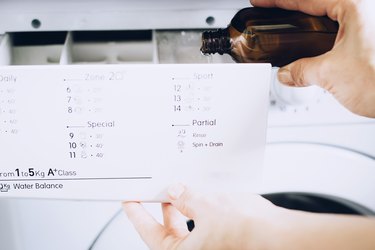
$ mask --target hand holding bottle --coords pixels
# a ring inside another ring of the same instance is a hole
[[[304,12],[308,14],[320,16],[326,15],[340,24],[339,29],[334,46],[331,51],[316,57],[300,59],[284,67],[279,70],[278,77],[281,82],[290,86],[307,86],[311,84],[317,84],[330,92],[340,103],[353,112],[364,116],[375,117],[375,18],[373,11],[375,8],[375,2],[372,0],[292,0],[288,1],[266,0],[249,0],[254,6],[263,7],[275,7]]]

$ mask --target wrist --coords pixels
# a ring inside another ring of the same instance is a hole
[[[250,215],[244,220],[243,227],[246,231],[242,236],[246,241],[245,247],[242,249],[253,249],[276,250],[282,250],[286,249],[290,250],[291,243],[294,239],[296,234],[301,230],[301,226],[298,222],[298,211],[291,210],[275,206],[273,206],[265,211],[263,216],[259,216],[259,214],[255,217]]]
[[[292,210],[283,208],[277,207],[278,209],[277,213],[273,219],[269,223],[270,227],[268,229],[269,233],[268,234],[269,238],[267,242],[267,249],[272,250],[290,250],[292,245],[291,242],[295,242],[295,237],[299,231],[303,230],[300,223],[298,223],[299,211]]]

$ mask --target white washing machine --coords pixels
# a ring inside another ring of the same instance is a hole
[[[158,1],[157,5],[151,1],[112,0],[103,2],[98,0],[84,1],[64,0],[43,1],[5,0],[0,3],[0,64],[52,64],[60,60],[59,54],[69,33],[76,37],[71,60],[75,63],[164,63],[209,62],[199,52],[200,29],[224,27],[238,9],[248,6],[248,0],[226,1],[209,0],[201,1]],[[274,80],[270,100],[269,123],[264,172],[263,195],[275,203],[290,208],[321,212],[332,212],[371,215],[375,210],[375,120],[356,116],[345,110],[326,92],[316,87],[298,89],[283,87]],[[147,249],[123,213],[119,202],[9,199],[0,201],[0,249],[18,250],[35,249]],[[120,42],[112,35],[113,40],[105,41],[94,40],[98,31],[109,29],[129,31],[130,39]],[[145,204],[157,218],[161,219],[160,204]],[[215,56],[209,61],[221,63],[232,63],[231,58]],[[108,61],[101,60],[100,53],[105,54]],[[120,53],[126,57],[116,56]]]

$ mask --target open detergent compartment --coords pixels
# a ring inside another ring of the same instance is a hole
[[[0,45],[1,60],[0,58],[1,65],[42,65],[59,64],[61,56],[61,53],[64,47],[66,32],[40,32],[34,33],[20,32],[18,33],[9,33],[4,35]]]
[[[153,63],[155,58],[153,54],[154,43],[152,33],[153,32],[145,30],[147,31],[85,31],[69,32],[67,35],[64,48],[62,55],[61,64],[112,64],[135,63]]]
[[[152,31],[135,32],[127,31],[122,32],[98,31],[81,31],[79,32],[21,32],[9,33],[2,36],[0,48],[2,56],[0,61],[2,65],[38,65],[61,64],[108,64],[131,63],[154,63]]]
[[[126,64],[185,63],[233,63],[232,59],[228,56],[212,55],[214,56],[206,56],[202,55],[199,49],[200,48],[201,30],[128,30],[126,31],[72,31],[66,32],[62,31],[56,32],[18,32],[6,33],[0,37],[0,65],[32,65],[103,64]]]

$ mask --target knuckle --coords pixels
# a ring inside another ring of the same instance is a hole
[[[330,76],[330,75],[334,73],[335,71],[332,66],[334,63],[327,57],[328,58],[324,58],[324,60],[320,60],[316,67],[316,71],[315,74],[316,74],[315,78],[317,82],[315,84],[327,89],[328,86],[331,81]]]
[[[308,83],[305,82],[304,68],[304,64],[303,61],[299,61],[301,62],[296,63],[293,68],[291,72],[292,77],[293,81],[294,82],[296,86],[304,86]]]

